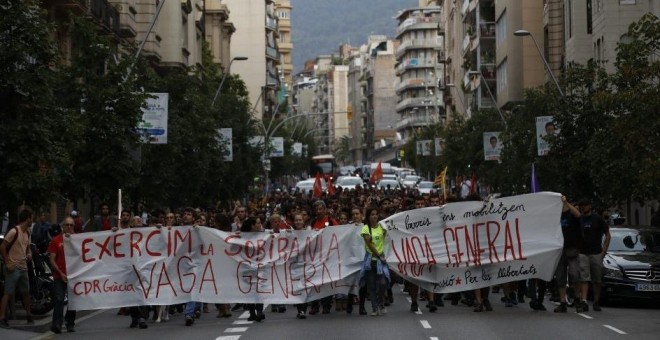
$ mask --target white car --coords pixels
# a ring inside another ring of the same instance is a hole
[[[304,194],[308,193],[313,191],[313,187],[315,182],[315,178],[310,178],[312,179],[303,180],[296,183],[296,189]],[[327,187],[327,185],[324,179],[321,179],[321,183],[323,191],[326,191]]]
[[[355,176],[345,176],[347,177],[342,177],[340,181],[339,179],[336,184],[337,187],[341,187],[345,190],[355,190],[356,186],[358,185],[362,185],[364,184],[363,180],[359,177]]]
[[[430,194],[435,192],[437,190],[432,186],[434,186],[434,182],[430,181],[421,181],[416,186],[420,194]]]
[[[413,175],[408,175],[403,179],[402,184],[402,185],[408,188],[412,188],[416,186],[419,181],[421,181],[421,177]]]
[[[389,184],[390,189],[392,190],[400,188],[399,187],[399,182],[393,179],[382,179],[377,183],[377,187],[380,189],[387,189],[387,188]]]

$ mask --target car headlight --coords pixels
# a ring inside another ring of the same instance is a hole
[[[605,267],[604,270],[604,276],[607,277],[615,279],[624,279],[624,276],[622,272],[617,268],[609,267]]]

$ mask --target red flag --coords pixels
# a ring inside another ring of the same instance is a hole
[[[327,187],[328,193],[330,196],[334,196],[335,194],[335,189],[333,185],[332,179],[329,176],[328,178]]]
[[[320,173],[317,172],[315,181],[313,187],[313,197],[321,197],[322,195],[322,190],[321,177]]]
[[[379,161],[377,168],[374,170],[370,178],[370,182],[371,184],[375,184],[378,181],[383,178],[383,173],[382,168],[381,161]]]
[[[471,194],[476,193],[477,189],[477,181],[475,172],[472,172],[471,178],[470,181],[470,189],[469,193]]]

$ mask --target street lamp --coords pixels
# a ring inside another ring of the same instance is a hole
[[[480,77],[488,92],[490,97],[492,100],[494,104],[496,109],[500,116],[505,129],[506,130],[508,126],[500,109],[495,98],[494,97],[486,80],[483,76],[483,75],[480,71],[472,70],[467,73],[472,76],[474,75],[478,75]]]
[[[214,107],[214,103],[216,102],[217,97],[218,97],[224,82],[227,76],[230,72],[230,70],[232,63],[236,60],[242,61],[247,60],[248,60],[248,57],[242,56],[237,56],[233,58],[232,58],[227,68],[227,71],[224,73],[220,83],[214,97],[212,102],[211,107]]]
[[[543,54],[537,41],[533,35],[529,31],[525,30],[517,30],[512,34],[519,37],[530,36],[532,39],[543,62],[545,66],[557,88],[561,96],[564,97],[564,94],[558,82],[549,66],[549,65]]]

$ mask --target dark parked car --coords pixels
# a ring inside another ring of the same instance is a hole
[[[610,229],[611,235],[611,240],[607,255],[603,258],[604,270],[602,297],[606,299],[651,299],[660,303],[660,229],[656,228],[614,227]]]

